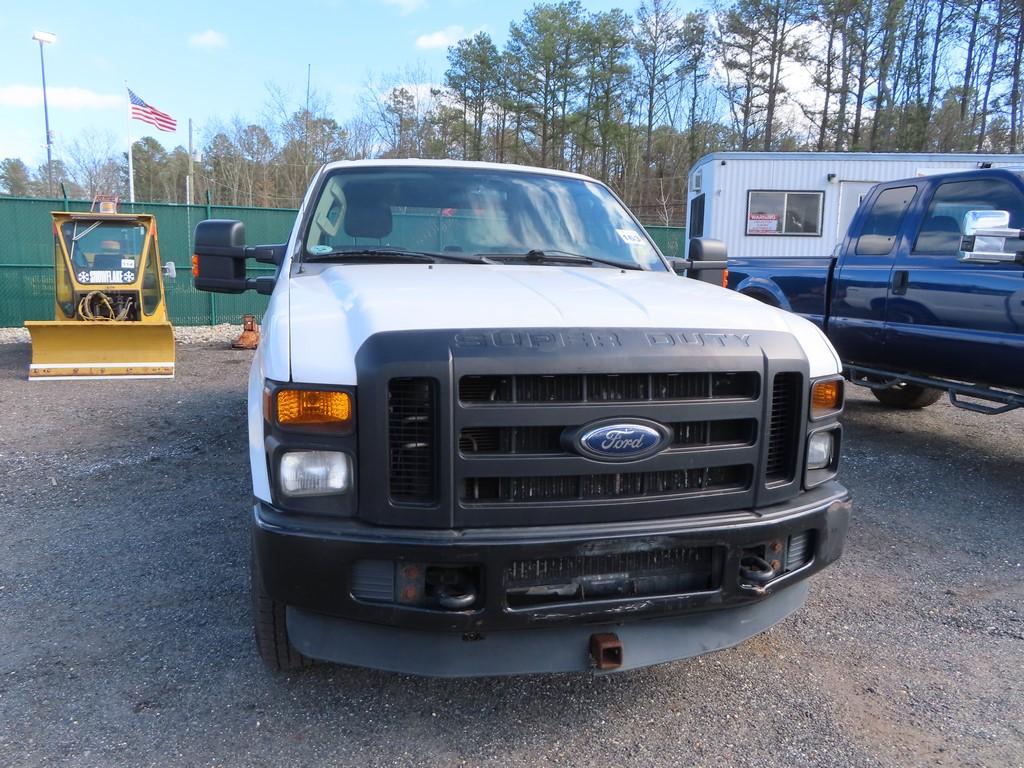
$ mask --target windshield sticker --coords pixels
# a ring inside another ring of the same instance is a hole
[[[135,272],[126,270],[80,270],[76,275],[79,282],[85,284],[133,283],[136,277]]]
[[[135,260],[132,258],[122,258],[121,261],[121,269],[134,269],[135,265]]]
[[[326,245],[312,245],[307,248],[307,250],[310,254],[317,255],[321,255],[330,253],[334,250],[332,246]]]
[[[616,230],[623,242],[629,245],[643,245],[644,241],[643,237],[635,231],[630,229],[616,229]]]

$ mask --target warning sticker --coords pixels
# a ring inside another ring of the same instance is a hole
[[[777,214],[772,214],[750,213],[747,218],[747,234],[776,234],[779,230],[779,218]]]
[[[645,241],[639,233],[630,229],[616,229],[617,232],[622,240],[627,244],[632,246],[637,245],[643,245]]]

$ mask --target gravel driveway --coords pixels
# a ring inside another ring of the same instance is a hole
[[[200,346],[179,346],[178,377],[174,381],[26,382],[28,345],[0,345],[0,766],[495,765],[605,766],[718,765],[1024,765],[1024,509],[1024,412],[987,418],[939,404],[919,413],[885,412],[865,391],[853,390],[847,411],[843,479],[855,495],[855,516],[845,558],[814,580],[809,606],[771,631],[727,652],[617,676],[568,675],[486,680],[431,680],[326,665],[290,675],[268,673],[255,656],[247,604],[248,484],[243,392],[250,353]]]

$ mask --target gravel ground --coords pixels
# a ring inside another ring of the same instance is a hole
[[[1024,412],[990,419],[939,404],[919,413],[885,412],[863,390],[852,391],[846,418],[844,480],[854,493],[856,509],[845,558],[815,579],[808,607],[767,633],[732,650],[611,678],[581,674],[487,680],[433,680],[331,666],[290,674],[270,674],[255,657],[247,605],[247,507],[249,495],[244,422],[244,383],[250,355],[213,346],[181,348],[175,381],[26,383],[29,346],[11,343],[0,352],[0,636],[0,766],[496,765],[621,766],[718,765],[873,766],[877,765],[1024,766],[1024,539],[1020,493],[1024,464]]]

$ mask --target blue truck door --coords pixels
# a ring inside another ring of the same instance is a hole
[[[892,288],[887,307],[887,346],[900,370],[943,378],[975,381],[995,386],[1024,387],[1024,265],[1013,263],[985,264],[959,261],[963,217],[968,210],[1004,210],[1010,212],[1010,227],[1024,228],[1024,186],[1010,177],[962,177],[941,183],[908,232],[908,247],[902,248],[893,271]]]
[[[916,184],[885,188],[871,194],[855,217],[835,271],[828,325],[828,334],[844,362],[858,363],[870,367],[884,366],[886,362],[885,335],[886,303],[897,248],[902,240],[901,225],[918,191]]]

